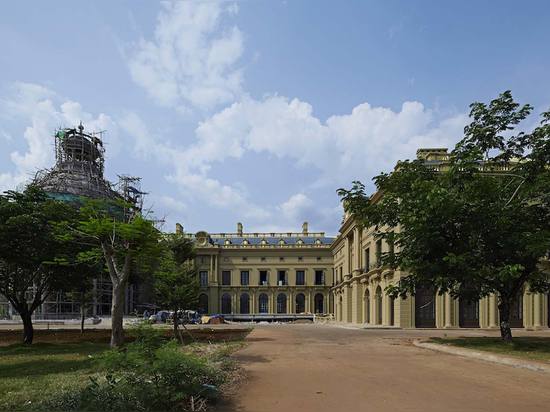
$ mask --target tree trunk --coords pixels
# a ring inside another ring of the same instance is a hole
[[[34,335],[34,331],[31,317],[31,313],[29,313],[29,311],[25,309],[26,310],[19,311],[23,324],[23,343],[28,345],[32,344]]]
[[[177,310],[178,309],[174,310],[173,323],[173,327],[174,339],[180,339],[180,340],[183,345],[183,341],[180,332],[179,334],[178,323]]]
[[[118,347],[124,345],[123,315],[124,311],[124,292],[125,290],[124,285],[119,283],[120,284],[113,284],[112,297],[111,320],[112,324],[111,338],[110,347]]]
[[[512,343],[512,334],[510,324],[510,311],[511,303],[508,301],[501,301],[498,306],[499,311],[501,339],[507,343]]]

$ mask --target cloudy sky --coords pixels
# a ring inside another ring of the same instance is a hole
[[[447,147],[457,141],[467,120],[468,106],[472,101],[487,101],[509,88],[521,102],[530,102],[540,111],[550,107],[550,4],[546,1],[342,1],[203,1],[164,3],[143,0],[78,2],[57,0],[5,2],[0,15],[0,191],[22,186],[38,169],[53,166],[52,135],[57,127],[75,126],[82,121],[88,130],[106,130],[107,175],[112,181],[121,173],[142,176],[148,203],[159,217],[165,217],[167,231],[180,221],[188,231],[234,231],[238,220],[250,231],[297,230],[306,219],[312,229],[336,234],[342,214],[335,190],[357,179],[367,182],[378,172],[390,170],[398,159],[414,157],[417,147]]]

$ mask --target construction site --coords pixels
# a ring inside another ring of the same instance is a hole
[[[141,178],[127,175],[119,175],[116,183],[109,182],[104,176],[105,154],[103,135],[106,131],[92,132],[85,132],[82,123],[76,128],[59,128],[53,136],[55,155],[55,165],[51,168],[38,171],[32,182],[54,199],[79,205],[86,199],[123,200],[125,205],[124,214],[140,213],[143,207],[143,200],[145,193],[141,189]],[[80,318],[80,305],[68,297],[65,291],[60,290],[52,294],[36,311],[34,315],[35,319],[62,320]],[[99,317],[111,315],[111,306],[112,286],[108,273],[105,272],[93,281],[93,301],[88,310],[87,316]],[[142,301],[145,308],[153,306],[146,302],[151,300],[147,292],[150,288],[141,286],[136,282],[131,281],[125,290],[125,314],[134,313]],[[0,301],[0,318],[13,318],[16,314],[7,301]]]

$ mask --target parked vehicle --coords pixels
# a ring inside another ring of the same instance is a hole
[[[149,319],[152,323],[164,323],[168,320],[170,316],[170,312],[169,311],[161,310],[150,316]]]

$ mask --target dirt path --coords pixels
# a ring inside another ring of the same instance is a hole
[[[550,375],[472,360],[416,348],[406,340],[422,333],[439,334],[432,332],[358,330],[316,325],[270,325],[257,327],[249,337],[250,345],[235,355],[247,372],[248,378],[228,405],[222,407],[222,411],[279,412],[308,411],[462,411],[550,411]]]

